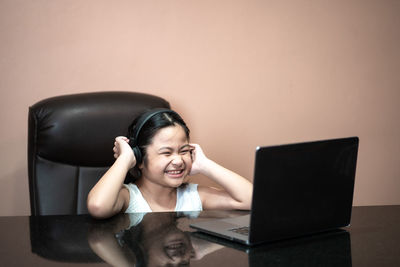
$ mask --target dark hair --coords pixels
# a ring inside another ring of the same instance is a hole
[[[179,125],[184,129],[186,136],[189,141],[190,137],[190,131],[186,124],[180,115],[173,111],[169,112],[168,111],[157,113],[149,118],[143,125],[138,134],[136,131],[138,126],[137,123],[143,120],[143,117],[147,115],[148,111],[143,113],[135,119],[129,127],[127,136],[130,140],[135,137],[138,137],[135,141],[141,152],[144,164],[148,163],[147,162],[147,158],[146,147],[152,143],[152,140],[156,133],[161,129],[171,126]],[[134,180],[136,180],[141,177],[141,171],[137,165],[133,168],[133,172],[129,173],[132,175]]]

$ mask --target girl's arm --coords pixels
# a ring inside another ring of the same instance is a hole
[[[101,258],[106,262],[112,266],[133,266],[136,261],[135,256],[131,250],[125,246],[121,247],[116,237],[116,234],[121,232],[121,230],[129,228],[130,224],[129,216],[126,214],[119,214],[122,216],[116,216],[110,221],[106,223],[102,224],[94,224],[90,225],[88,232],[88,242],[91,249]]]
[[[127,209],[129,202],[129,192],[123,185],[127,172],[137,163],[132,150],[128,143],[128,139],[124,137],[117,137],[115,141],[113,150],[116,160],[110,168],[101,178],[91,190],[89,193],[87,201],[88,210],[91,215],[98,218],[107,218]]]
[[[238,209],[249,210],[251,207],[251,203],[253,187],[252,183],[243,177],[225,168],[206,157],[199,145],[193,144],[194,149],[192,153],[193,158],[193,162],[191,174],[201,173],[217,183],[224,189],[221,189],[203,186],[199,186],[198,189],[202,204],[204,209]]]

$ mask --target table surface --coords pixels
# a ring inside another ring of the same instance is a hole
[[[73,216],[30,216],[0,217],[0,266],[72,266],[110,266],[188,266],[349,266],[400,266],[400,206],[353,207],[351,226],[342,231],[338,231],[266,244],[251,248],[200,235],[188,226],[191,222],[213,218],[238,216],[247,213],[236,211],[210,211],[197,213],[161,213],[137,214],[122,214],[107,220],[96,220],[87,215]]]

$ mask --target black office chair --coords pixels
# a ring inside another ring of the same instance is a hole
[[[86,200],[89,191],[114,161],[112,149],[115,136],[126,135],[128,126],[141,112],[151,108],[170,108],[169,102],[159,97],[146,94],[130,92],[98,92],[67,95],[45,99],[31,106],[29,110],[28,139],[28,165],[31,215],[49,215],[88,214]]]

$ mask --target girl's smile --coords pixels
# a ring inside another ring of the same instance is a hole
[[[179,169],[181,170],[166,170],[165,173],[172,178],[181,178],[184,173],[184,169]]]

